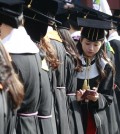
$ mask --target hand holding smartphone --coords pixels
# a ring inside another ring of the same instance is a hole
[[[95,96],[97,92],[98,91],[88,89],[88,91],[87,89],[81,97],[83,99],[87,99],[87,96],[90,95]]]

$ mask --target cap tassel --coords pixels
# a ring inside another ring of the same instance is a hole
[[[84,90],[90,89],[89,80],[89,75],[90,70],[91,66],[91,61],[88,57],[87,61],[87,65],[88,65],[86,69],[86,74],[87,76],[88,75],[87,77],[86,75],[86,80],[85,78],[82,88]],[[87,73],[87,71],[88,71],[88,72]]]
[[[91,88],[90,87],[87,83],[87,80],[85,78],[82,88],[82,90],[86,90]]]
[[[28,8],[31,8],[32,0],[31,0],[29,4],[28,3]]]
[[[68,21],[70,17],[70,13],[67,17],[67,19]]]

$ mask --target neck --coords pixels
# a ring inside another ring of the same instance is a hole
[[[85,59],[89,59],[91,62],[94,57],[91,57],[84,55]]]
[[[2,24],[0,28],[1,32],[1,39],[3,39],[8,35],[10,34],[13,29],[11,26],[4,24]]]
[[[109,36],[115,32],[117,31],[113,29],[111,30],[109,30]]]

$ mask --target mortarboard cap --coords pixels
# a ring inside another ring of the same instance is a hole
[[[56,15],[58,8],[58,2],[53,0],[48,0],[47,5],[46,3],[46,7],[49,13],[54,16]]]
[[[93,10],[95,12],[90,13],[92,12],[88,12],[84,17],[85,18],[82,18],[78,17],[78,25],[84,28],[82,29],[81,33],[81,37],[83,38],[87,38],[89,40],[94,42],[95,41],[104,40],[105,36],[105,30],[109,30],[115,28],[113,25],[112,21],[108,20],[102,16],[103,17],[98,16],[98,11],[97,13],[95,9],[95,11]],[[80,14],[82,13],[81,11]],[[79,12],[78,15],[79,17]]]
[[[71,9],[74,13],[73,9],[74,11],[74,8],[73,7],[75,7],[70,5],[72,3],[72,0],[66,0],[62,2],[62,1],[57,0],[58,2],[58,9],[56,15],[56,17],[55,18],[61,22],[62,22],[62,27],[65,28],[70,29],[70,25],[69,20],[71,16],[71,22],[74,18],[74,23],[75,21],[75,16],[73,19],[73,17],[70,13],[70,11]],[[66,3],[69,4],[68,6],[70,6],[71,8],[69,11],[69,8],[67,8],[65,7]],[[60,27],[59,23],[57,26]]]
[[[112,22],[117,25],[120,25],[120,18],[118,18],[114,16],[109,15],[105,13],[99,11],[92,8],[88,7],[82,4],[84,3],[80,2],[79,6],[76,2],[72,1],[71,3],[71,0],[70,0],[70,4],[74,4],[74,10],[78,11],[81,17],[81,13],[83,16],[87,16],[85,15],[89,13],[89,15],[96,15],[99,19]],[[56,0],[61,4],[67,3],[65,1],[67,0]],[[68,0],[68,4],[69,2],[69,0]],[[70,7],[69,10],[71,10]]]
[[[69,22],[72,27],[76,30],[80,30],[80,28],[77,21],[78,21],[78,11],[73,11],[75,12],[71,12],[69,15]],[[79,14],[79,15],[82,19],[83,15],[83,14]]]
[[[46,7],[46,3],[47,3],[52,4],[48,2],[51,2],[52,0],[26,0],[24,8],[24,13],[25,21],[24,25],[28,33],[34,41],[38,41],[39,42],[41,37],[44,37],[47,31],[47,28],[49,24],[48,21],[51,20],[56,22],[59,23],[58,21],[48,16],[48,4],[47,5]]]
[[[101,12],[94,9],[89,8],[83,9],[85,8],[79,10],[81,11],[78,11],[77,16],[78,16],[77,21],[79,26],[94,28],[98,28],[106,30],[108,29],[108,30],[116,27],[113,26],[113,23],[112,16],[106,14]],[[84,17],[81,17],[81,13],[82,15]]]
[[[78,6],[75,2],[74,5],[74,10],[78,11],[77,12],[78,19],[77,20],[78,24],[80,27],[84,27],[83,30],[82,35],[83,33],[84,37],[88,38],[89,36],[89,40],[95,41],[103,39],[105,37],[104,33],[104,29],[105,30],[113,29],[120,25],[120,18],[115,17],[96,10],[89,7],[84,6],[83,4],[79,5]],[[63,0],[57,0],[61,3],[65,3],[65,1]],[[71,9],[67,10],[70,12]],[[85,16],[85,18],[83,17],[80,16]],[[96,38],[95,36],[96,34]]]
[[[108,30],[112,28],[111,22],[110,22],[103,20],[98,19],[96,16],[87,15],[86,18],[78,18],[78,25],[82,27],[83,27],[81,33],[81,37],[83,38],[87,38],[89,40],[94,42],[95,41],[103,40],[105,37],[105,30]]]
[[[88,13],[88,16],[86,17],[88,18],[90,18],[86,20],[82,18],[79,18],[78,22],[80,26],[89,27],[87,26],[91,27],[96,28],[94,27],[101,29],[109,30],[110,29],[117,29],[119,32],[120,26],[120,18],[115,16],[115,15],[112,16],[96,10],[88,7],[77,6],[78,9],[79,7],[80,14],[82,13],[85,17]],[[99,36],[98,39],[100,39]],[[88,17],[89,16],[90,16],[92,17]],[[104,33],[103,36],[104,38]],[[92,18],[92,21],[91,19]],[[94,33],[93,34],[94,36]],[[97,36],[97,33],[96,34]]]
[[[94,42],[97,41],[104,40],[105,36],[105,32],[104,29],[95,28],[85,27],[84,27],[81,32],[81,38],[85,38],[89,40]]]
[[[56,16],[55,18],[63,24],[61,25],[57,24],[58,29],[59,28],[62,27],[60,28],[70,29],[70,25],[68,20],[69,16],[69,14],[66,13],[57,15]]]
[[[35,13],[36,13],[36,15],[44,16],[45,17],[49,19],[50,20],[52,20],[58,23],[61,23],[56,20],[48,16],[49,11],[50,12],[54,14],[56,14],[58,6],[58,3],[56,1],[52,0],[26,0],[25,5],[27,6],[24,6],[30,9],[28,10],[30,10]],[[30,16],[31,11],[29,14]]]
[[[22,18],[22,14],[21,16],[23,9],[22,4],[25,2],[22,0],[11,0],[13,1],[9,0],[0,0],[0,23],[4,23],[13,27],[13,28],[17,28],[19,26],[19,22]]]
[[[77,17],[78,19],[77,15],[77,11],[74,11],[70,10],[69,12],[69,10],[61,14],[57,14],[55,18],[63,24],[61,26],[66,28],[69,29],[70,29],[70,25],[76,30],[80,30],[80,27],[78,26]],[[59,27],[61,25],[58,24],[57,26]]]
[[[115,9],[117,10],[114,10],[113,16],[118,17],[116,18],[120,19],[120,9]],[[120,24],[118,25],[117,23],[117,30],[120,36]]]
[[[25,1],[21,0],[0,0],[0,4],[10,5],[14,5],[23,3]]]

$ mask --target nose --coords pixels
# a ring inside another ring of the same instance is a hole
[[[89,50],[92,51],[93,51],[94,46],[93,46],[92,42],[89,46]]]

